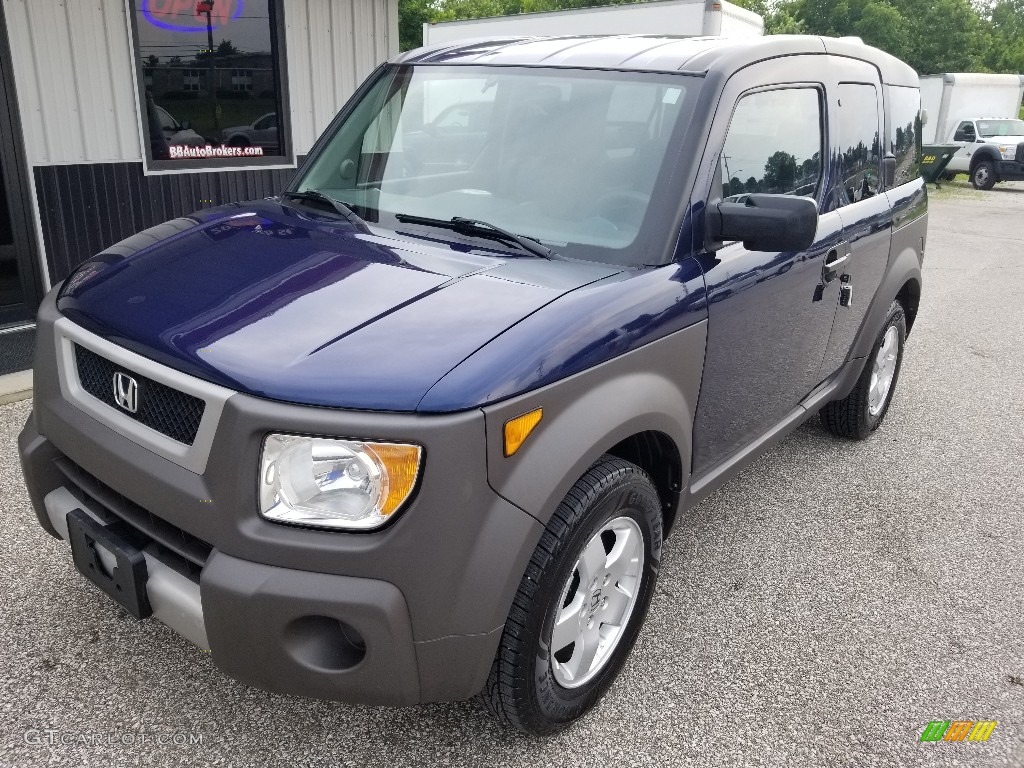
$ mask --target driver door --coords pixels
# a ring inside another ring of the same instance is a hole
[[[970,168],[970,159],[974,151],[977,140],[977,133],[973,121],[962,121],[957,128],[953,137],[953,143],[959,144],[960,148],[951,161],[950,166],[965,172]]]
[[[716,147],[713,140],[702,164],[710,183],[700,203],[715,204],[719,198],[740,202],[751,192],[808,196],[819,204],[819,222],[814,241],[806,251],[765,252],[748,250],[737,241],[702,255],[709,298],[708,336],[702,384],[694,424],[693,473],[695,477],[721,464],[787,418],[817,384],[838,298],[838,281],[822,279],[830,262],[842,261],[847,253],[840,220],[827,206],[829,141],[827,128],[826,85],[811,74],[820,72],[821,56],[814,62],[799,62],[806,57],[794,57],[782,63],[752,68],[770,74],[774,83],[759,82],[741,71],[726,87],[711,136],[726,136]]]

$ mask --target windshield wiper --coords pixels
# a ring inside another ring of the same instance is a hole
[[[361,231],[367,234],[370,230],[368,226],[364,220],[356,214],[351,206],[316,189],[309,189],[295,192],[289,191],[283,192],[280,197],[285,198],[316,201],[326,203]]]
[[[455,216],[449,220],[432,218],[400,213],[396,215],[396,219],[402,223],[417,224],[448,229],[463,234],[473,235],[512,243],[524,250],[536,256],[547,259],[553,259],[557,254],[531,237],[518,235],[485,221]]]

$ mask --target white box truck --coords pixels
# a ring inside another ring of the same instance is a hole
[[[1024,75],[1009,74],[950,73],[921,77],[922,108],[928,116],[921,134],[925,144],[956,144],[961,147],[946,168],[946,179],[958,173],[967,173],[976,189],[988,189],[1000,181],[1024,180],[1024,121],[1019,119],[1024,91]]]
[[[580,35],[653,34],[661,35],[745,37],[763,35],[764,25],[762,16],[723,0],[659,0],[620,5],[534,13],[424,24],[423,31],[424,46],[478,38],[502,37]]]

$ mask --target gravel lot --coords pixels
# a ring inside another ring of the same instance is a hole
[[[1024,384],[1024,237],[1024,183],[981,193],[953,184],[933,196],[924,299],[892,408],[883,429],[863,444],[839,441],[810,423],[691,513],[669,542],[651,617],[621,678],[593,715],[557,738],[538,740],[502,730],[471,702],[400,710],[364,708],[267,694],[228,680],[202,653],[154,621],[135,623],[75,573],[68,549],[42,533],[30,511],[15,453],[16,436],[31,407],[28,401],[0,408],[0,568],[6,593],[0,602],[0,765],[277,765],[714,766],[1024,766]],[[929,719],[998,719],[988,744],[919,744],[917,738]],[[203,743],[156,745],[176,733]],[[47,745],[50,728],[73,743]]]

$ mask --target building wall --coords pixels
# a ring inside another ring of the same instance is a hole
[[[2,0],[8,28],[28,164],[33,180],[44,271],[54,283],[92,254],[143,227],[200,208],[267,195],[285,185],[294,166],[248,170],[148,173],[144,166],[127,10],[124,0]],[[398,0],[284,0],[285,40],[293,151],[301,159],[362,80],[398,49]]]

